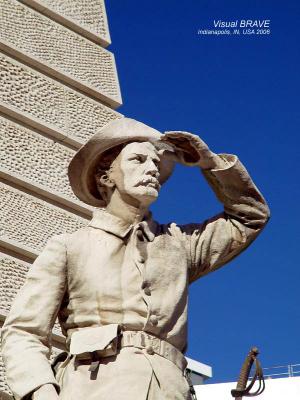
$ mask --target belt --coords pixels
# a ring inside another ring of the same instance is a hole
[[[120,349],[127,347],[135,347],[145,351],[149,356],[156,354],[163,357],[176,365],[180,370],[184,371],[187,365],[187,361],[183,354],[174,346],[166,341],[148,333],[143,331],[121,331],[106,347],[100,350],[97,346],[92,352],[89,348],[83,349],[87,346],[82,342],[82,352],[75,354],[78,361],[87,364],[94,360],[96,365],[99,365],[99,363],[103,358],[112,356],[117,354]]]
[[[150,355],[156,354],[161,356],[175,364],[180,370],[184,371],[187,365],[187,361],[183,354],[174,346],[166,341],[152,335],[143,331],[123,331],[120,342],[121,348],[128,347],[133,347],[141,349],[145,349],[147,354]]]

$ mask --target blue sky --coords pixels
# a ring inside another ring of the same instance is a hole
[[[191,286],[190,295],[188,356],[212,365],[214,374],[213,382],[235,380],[245,355],[253,344],[261,349],[261,360],[264,366],[300,363],[299,268],[299,219],[298,215],[299,187],[299,35],[300,6],[298,1],[290,0],[282,2],[271,0],[188,0],[184,2],[171,0],[150,1],[142,0],[106,0],[106,4],[112,40],[111,51],[115,53],[124,105],[118,110],[125,115],[138,119],[160,130],[184,130],[200,135],[215,152],[237,153],[268,201],[272,212],[271,221],[256,242],[244,253],[225,267],[199,280]],[[181,223],[202,220],[219,212],[222,208],[197,169],[178,166],[169,182],[164,186],[159,199],[152,208],[155,218],[162,222],[175,221]],[[212,28],[214,19],[230,20],[243,19],[271,19],[271,36],[197,36],[198,29]]]

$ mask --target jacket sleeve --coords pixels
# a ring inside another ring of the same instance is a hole
[[[30,268],[24,285],[17,295],[2,330],[2,353],[6,370],[7,382],[17,400],[21,399],[44,384],[50,383],[59,388],[48,360],[51,332],[66,288],[66,250],[64,242],[64,234],[50,239],[45,248]]]
[[[222,266],[232,259],[248,247],[261,231],[269,219],[269,209],[263,197],[254,184],[245,168],[235,155],[221,155],[225,162],[225,168],[221,169],[203,171],[204,176],[220,201],[224,206],[224,212],[208,220],[201,224],[189,224],[180,227],[188,241],[188,249],[191,262],[190,265],[189,278],[191,282],[216,269]]]

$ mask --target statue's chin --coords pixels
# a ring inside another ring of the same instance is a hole
[[[132,197],[137,200],[138,200],[139,203],[144,206],[148,206],[152,203],[157,199],[159,194],[158,190],[154,188],[149,186],[145,187],[142,187],[140,186],[138,191],[136,193],[132,193],[131,196]]]

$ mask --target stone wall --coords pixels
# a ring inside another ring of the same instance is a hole
[[[87,224],[94,210],[77,199],[72,192],[67,179],[67,168],[69,161],[77,149],[91,137],[96,130],[114,119],[123,117],[114,109],[122,103],[114,55],[105,49],[110,43],[104,0],[0,0],[0,80],[1,84],[0,101],[0,330],[18,289],[24,284],[28,269],[51,236],[64,232],[71,232]],[[63,347],[63,338],[57,323],[53,330],[53,355],[57,354]],[[4,369],[0,352],[0,397],[10,393],[4,379]]]
[[[55,77],[62,79],[85,92],[115,107],[121,104],[121,99],[113,54],[96,44],[27,6],[22,4],[17,0],[1,0],[1,22],[0,26],[1,48],[12,55],[17,54],[19,58],[33,65]]]
[[[48,16],[65,25],[84,36],[93,41],[100,44],[104,47],[108,46],[111,42],[107,22],[104,0],[90,0],[89,2],[85,1],[83,5],[83,0],[23,0],[22,2],[31,6]]]
[[[43,132],[48,133],[77,148],[92,135],[97,127],[101,127],[113,119],[121,117],[118,113],[105,106],[99,102],[72,89],[68,86],[64,85],[5,55],[0,53],[1,85],[2,89],[0,95],[0,111],[10,115],[19,120],[39,129]]]

